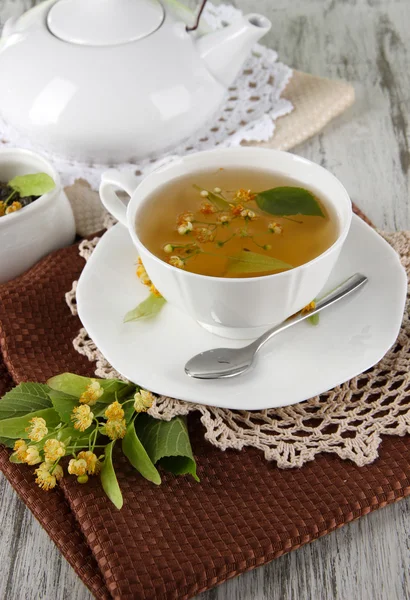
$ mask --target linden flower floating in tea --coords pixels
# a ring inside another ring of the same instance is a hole
[[[113,462],[113,449],[117,443],[133,467],[145,478],[159,486],[162,481],[156,464],[177,475],[190,474],[197,480],[195,459],[192,454],[187,427],[184,418],[177,417],[168,422],[158,421],[147,414],[155,401],[155,395],[133,384],[114,379],[106,380],[82,377],[67,373],[50,378],[47,384],[23,383],[6,394],[0,401],[0,435],[3,443],[14,450],[10,457],[11,462],[35,466],[34,474],[36,483],[44,490],[52,490],[65,475],[76,477],[78,483],[86,484],[90,477],[99,475],[104,491],[118,509],[122,506],[122,494],[116,478]],[[14,417],[9,414],[18,414],[24,416]]]
[[[221,277],[247,277],[276,273],[295,267],[319,255],[336,237],[336,228],[321,202],[308,190],[291,186],[279,186],[260,192],[254,191],[253,187],[241,187],[235,190],[221,184],[209,189],[200,186],[189,177],[183,189],[179,183],[174,196],[171,183],[163,189],[162,196],[169,196],[171,206],[178,206],[178,196],[184,200],[186,210],[176,214],[172,225],[172,215],[163,210],[160,218],[162,222],[155,226],[155,238],[150,236],[150,224],[147,220],[147,229],[141,229],[141,238],[151,251],[174,267],[205,275]],[[274,214],[278,220],[271,221]],[[158,248],[162,238],[162,248]]]
[[[244,278],[276,274],[299,266],[316,258],[334,243],[337,237],[337,220],[324,200],[319,198],[311,191],[297,186],[294,182],[267,172],[243,169],[223,169],[213,173],[192,174],[171,181],[155,192],[142,213],[137,226],[139,237],[147,249],[172,267],[207,276]],[[159,291],[151,287],[152,283],[142,264],[138,264],[137,274],[143,284],[149,287],[151,292],[147,298],[125,316],[125,321],[132,321],[157,315],[165,304],[158,281]]]

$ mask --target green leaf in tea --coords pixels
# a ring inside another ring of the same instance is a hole
[[[270,214],[277,216],[303,215],[324,217],[325,216],[319,203],[311,192],[303,188],[288,186],[274,188],[258,193],[256,197],[256,202],[260,209]]]
[[[40,196],[54,189],[55,183],[53,179],[46,173],[37,173],[35,174],[29,174],[15,177],[7,183],[12,189],[19,193],[21,197],[32,196]]]
[[[230,211],[230,206],[229,202],[213,192],[204,189],[197,185],[192,186],[199,191],[202,192],[202,191],[207,192],[207,196],[202,199],[210,201],[218,210],[225,211]]]
[[[17,438],[28,439],[28,434],[25,430],[29,425],[30,420],[35,417],[42,417],[46,422],[48,428],[56,427],[60,422],[60,415],[52,408],[45,409],[29,413],[23,416],[5,419],[0,421],[0,437],[19,439]]]
[[[143,477],[157,485],[161,484],[161,478],[156,468],[149,457],[144,447],[138,437],[135,430],[134,422],[132,422],[128,425],[126,434],[122,441],[122,448],[123,452],[131,464]]]
[[[129,322],[152,317],[158,314],[166,302],[166,301],[163,297],[159,297],[152,293],[135,308],[127,313],[124,318],[124,322]]]
[[[135,422],[136,432],[140,440],[153,464],[155,464],[159,461],[162,467],[175,474],[191,474],[196,481],[199,481],[196,471],[196,463],[193,455],[185,419],[181,417],[176,417],[169,421],[161,421],[153,418],[146,414],[140,414]]]
[[[121,509],[123,505],[123,497],[117,479],[113,465],[112,458],[112,454],[115,441],[113,441],[107,445],[105,449],[105,456],[100,476],[102,485],[103,488],[108,497],[117,509]]]
[[[21,383],[3,396],[0,402],[0,420],[20,416],[43,409],[51,407],[52,403],[48,395],[49,388],[48,385],[36,383]]]
[[[226,275],[234,275],[238,274],[271,272],[276,270],[289,269],[293,268],[292,266],[279,259],[258,253],[243,250],[234,255],[230,256],[228,266],[226,270]]]

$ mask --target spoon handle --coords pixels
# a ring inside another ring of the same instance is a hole
[[[335,303],[367,283],[368,278],[362,274],[356,273],[335,289],[317,302],[315,308],[305,313],[299,313],[295,316],[276,326],[269,330],[248,346],[248,349],[256,352],[276,334],[292,326],[297,323],[306,319]]]

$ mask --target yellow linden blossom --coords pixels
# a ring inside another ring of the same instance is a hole
[[[105,414],[106,419],[111,420],[121,420],[124,416],[124,411],[121,406],[121,404],[117,401],[116,401],[109,405],[104,414]]]
[[[247,209],[245,209],[241,211],[240,216],[246,220],[253,220],[257,219],[257,216],[254,211]]]
[[[106,434],[111,440],[121,439],[125,436],[126,432],[126,424],[125,419],[117,420],[111,419],[106,422],[105,429]]]
[[[253,200],[255,196],[256,195],[251,192],[251,190],[239,189],[236,193],[234,198],[236,201],[243,202],[247,202]]]
[[[86,388],[79,398],[79,402],[83,404],[87,404],[93,406],[103,394],[104,391],[99,382],[93,379],[90,384]]]
[[[90,409],[89,405],[81,405],[74,408],[71,415],[71,419],[74,423],[74,428],[82,432],[86,430],[92,423],[94,416]]]
[[[177,219],[177,224],[178,226],[184,224],[182,223],[192,222],[194,219],[194,214],[191,212],[187,211],[185,212],[180,214]]]
[[[204,243],[208,242],[213,241],[214,237],[215,237],[214,232],[210,229],[206,227],[199,227],[201,228],[196,228],[195,231],[196,238],[199,242]]]
[[[28,446],[27,451],[23,460],[26,464],[31,465],[31,466],[40,463],[42,460],[38,448],[35,446]]]
[[[0,201],[0,217],[5,215],[5,211],[6,207],[5,203],[2,201]]]
[[[5,209],[5,213],[6,215],[17,211],[21,209],[22,208],[22,204],[18,201],[14,201],[12,204]]]
[[[161,294],[153,284],[151,284],[150,289],[149,287],[151,293],[157,297],[162,297],[162,295]]]
[[[60,480],[63,476],[63,470],[58,464],[53,468],[52,463],[44,462],[34,471],[37,476],[35,480],[39,487],[47,491],[55,487],[58,480]],[[51,474],[50,470],[53,469]]]
[[[182,260],[177,256],[171,256],[169,260],[169,264],[177,268],[184,269],[184,261]]]
[[[134,395],[134,410],[137,412],[146,412],[152,405],[155,399],[154,395],[150,392],[146,390],[142,389]]]
[[[207,215],[212,214],[216,212],[216,208],[209,202],[203,202],[201,205],[200,212],[205,215]]]
[[[232,219],[231,215],[223,214],[218,216],[217,221],[218,224],[225,225],[229,224],[229,223]]]
[[[26,456],[27,450],[27,445],[25,441],[21,439],[20,439],[15,442],[14,446],[14,450],[18,459],[24,462]]]
[[[93,452],[89,451],[82,451],[78,453],[78,460],[85,460],[87,467],[86,467],[88,475],[92,475],[100,473],[101,468],[101,463],[98,458]]]
[[[29,422],[30,424],[25,430],[28,434],[29,439],[36,442],[40,442],[48,433],[48,429],[46,425],[46,421],[40,417],[33,417]]]
[[[69,462],[68,469],[68,473],[73,475],[82,476],[80,475],[85,475],[87,470],[87,461],[82,458],[78,459],[71,459]]]
[[[303,314],[305,314],[315,309],[316,308],[316,304],[315,301],[311,301],[308,305],[303,308],[301,312]]]
[[[244,208],[241,203],[236,205],[232,204],[229,204],[230,207],[232,215],[235,217],[239,216],[244,209]]]
[[[45,442],[44,446],[44,450],[45,458],[46,462],[54,462],[65,455],[65,444],[59,440],[52,438],[54,439],[49,439]]]
[[[281,233],[282,235],[283,230],[282,226],[276,222],[271,222],[268,226],[268,230],[272,233],[280,235]]]
[[[138,264],[136,273],[141,282],[145,285],[149,286],[151,285],[151,281],[140,258],[138,258]]]
[[[192,231],[193,227],[192,222],[188,221],[184,221],[178,226],[177,230],[180,235],[185,235],[191,231]]]

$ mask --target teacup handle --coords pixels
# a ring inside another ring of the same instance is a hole
[[[104,206],[110,214],[111,214],[122,224],[127,226],[127,205],[119,198],[115,192],[115,189],[123,190],[130,196],[132,196],[140,181],[133,173],[122,172],[112,169],[103,173],[99,189],[100,198]]]

